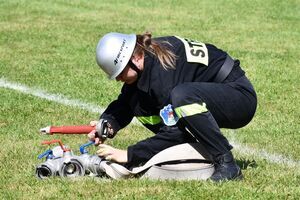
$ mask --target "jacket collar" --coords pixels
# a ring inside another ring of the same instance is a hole
[[[138,81],[137,84],[137,88],[143,91],[144,92],[148,92],[150,87],[151,73],[154,61],[154,59],[155,59],[153,55],[147,52],[145,52],[144,63],[144,68],[142,72],[141,71],[141,76]]]

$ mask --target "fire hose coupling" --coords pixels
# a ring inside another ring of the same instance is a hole
[[[93,142],[89,142],[80,146],[80,150],[81,154],[80,156],[74,155],[71,149],[66,148],[60,140],[53,140],[49,141],[45,141],[41,143],[48,145],[58,143],[59,145],[52,149],[47,150],[38,156],[39,159],[46,158],[45,162],[40,164],[36,168],[36,176],[41,179],[45,179],[52,176],[71,177],[76,177],[80,176],[89,175],[100,176],[104,174],[105,170],[103,169],[101,164],[102,160],[99,156],[95,155],[89,155],[87,150],[85,148],[95,143]]]
[[[100,138],[102,138],[103,141],[108,138],[109,134],[108,125],[108,121],[103,119],[100,119],[98,123],[96,125],[96,136]]]

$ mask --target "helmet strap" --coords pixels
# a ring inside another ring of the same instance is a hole
[[[137,72],[138,78],[141,76],[141,71],[130,59],[128,63],[128,64],[130,68]]]

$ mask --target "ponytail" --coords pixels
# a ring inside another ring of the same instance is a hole
[[[141,35],[137,35],[137,44],[134,51],[134,54],[140,55],[144,53],[144,51],[146,51],[157,57],[157,58],[164,69],[168,70],[169,69],[175,69],[176,57],[176,56],[167,46],[167,45],[172,46],[169,42],[166,41],[160,42],[155,41],[151,39],[152,35],[148,32],[145,33]]]

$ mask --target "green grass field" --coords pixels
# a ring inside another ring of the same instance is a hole
[[[85,136],[42,136],[37,132],[40,128],[51,125],[87,124],[90,120],[97,119],[99,114],[87,110],[61,104],[0,86],[0,199],[195,199],[300,199],[300,129],[299,125],[300,113],[299,93],[300,87],[299,49],[300,33],[300,0],[279,1],[275,0],[218,0],[214,1],[196,0],[150,1],[92,0],[88,1],[78,0],[67,1],[61,0],[40,1],[36,0],[0,0],[0,80],[25,85],[36,90],[42,90],[52,94],[59,94],[71,99],[93,104],[103,108],[116,97],[122,84],[107,79],[97,66],[95,60],[95,48],[100,37],[109,32],[140,33],[151,30],[154,36],[175,35],[196,39],[203,42],[212,43],[229,52],[232,56],[240,59],[244,70],[252,81],[257,91],[259,103],[255,118],[249,125],[234,132],[224,130],[225,136],[241,145],[242,149],[235,149],[234,153],[242,167],[245,179],[237,182],[233,181],[219,184],[201,181],[156,181],[143,179],[113,180],[86,177],[77,179],[52,178],[42,182],[34,176],[35,166],[41,162],[36,157],[47,148],[41,145],[42,140],[61,139],[77,153],[78,146],[88,141]],[[120,132],[116,138],[107,142],[119,148],[124,148],[152,134],[138,125],[132,125]],[[274,154],[290,160],[286,164],[273,162],[270,155]],[[254,151],[249,153],[242,152],[243,146]],[[257,152],[267,152],[267,157],[263,157]]]

